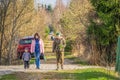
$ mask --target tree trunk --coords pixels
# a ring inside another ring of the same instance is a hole
[[[3,33],[1,33],[1,37],[0,46],[0,66],[2,63],[2,52],[3,40]],[[3,32],[3,31],[2,30],[2,32]]]

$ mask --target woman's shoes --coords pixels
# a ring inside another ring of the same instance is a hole
[[[36,69],[40,69],[38,66]]]

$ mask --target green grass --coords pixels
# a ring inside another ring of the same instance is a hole
[[[5,75],[1,77],[0,76],[0,80],[20,80],[18,79],[17,78],[14,74],[8,74],[10,75]]]
[[[82,69],[84,70],[79,70],[65,71],[53,72],[49,73],[45,73],[42,75],[49,74],[45,76],[44,75],[44,79],[54,79],[52,80],[56,79],[67,80],[65,79],[70,80],[119,80],[115,75],[115,73],[111,71],[110,72],[109,74],[108,71],[104,69]],[[50,75],[51,74],[53,75]]]
[[[64,56],[71,55],[73,54],[70,52],[65,52],[64,54],[66,55]]]
[[[15,73],[13,76],[13,74],[2,76],[2,78],[0,80],[30,80],[27,78],[30,78],[32,76],[34,78],[36,77],[37,79],[35,80],[120,80],[120,79],[117,78],[115,74],[116,73],[112,71],[108,71],[104,69],[100,69],[96,68],[94,69],[88,68],[90,69],[75,70],[59,71],[46,72],[34,73]]]
[[[65,58],[70,60],[74,61],[73,64],[79,64],[85,66],[85,65],[89,65],[89,63],[84,61],[81,61],[80,58],[76,57],[72,55],[66,55]]]
[[[82,69],[84,70],[80,70],[66,71],[61,71],[60,74],[64,73],[62,74],[66,75],[66,79],[69,78],[67,79],[71,78],[69,79],[82,80],[119,80],[117,79],[119,78],[115,77],[115,73],[111,71],[110,70],[110,74],[109,71],[108,71],[104,69]],[[69,77],[68,78],[68,76],[69,76]]]
[[[46,63],[47,61],[47,60],[54,59],[56,59],[56,56],[46,56]],[[34,64],[35,62],[35,58],[33,58],[30,60],[30,64]]]
[[[76,58],[72,55],[69,55],[69,52],[65,52],[65,58],[71,59],[69,58]],[[56,59],[56,56],[46,56],[47,59]]]

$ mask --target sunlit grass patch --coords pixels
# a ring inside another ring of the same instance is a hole
[[[6,75],[2,75],[4,76],[0,77],[0,80],[19,80],[21,79],[17,79],[17,77],[13,74],[10,74]]]
[[[118,77],[117,78],[114,71],[109,71],[105,69],[101,68],[96,68],[92,69],[94,68],[88,68],[90,69],[86,69],[70,70],[64,70],[56,71],[48,72],[44,72],[28,73],[16,73],[8,75],[2,76],[2,78],[0,80],[28,80],[32,79],[39,80],[119,80]]]

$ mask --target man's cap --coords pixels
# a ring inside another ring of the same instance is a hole
[[[63,35],[59,32],[55,34],[58,36],[59,35]]]

